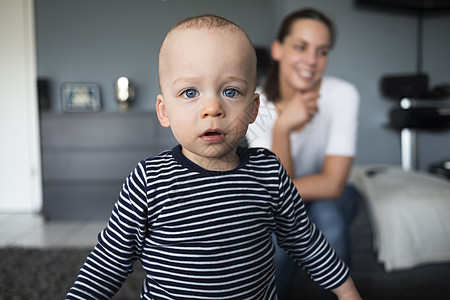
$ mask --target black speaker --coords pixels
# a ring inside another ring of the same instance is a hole
[[[50,107],[50,98],[49,93],[50,95],[49,81],[48,79],[38,78],[37,82],[38,96],[38,101],[40,110],[45,109],[43,110],[51,108]]]
[[[395,100],[399,100],[403,98],[419,98],[427,95],[428,91],[428,76],[425,74],[419,74],[409,75],[405,74],[403,75],[394,75],[386,76],[381,79],[381,89],[384,96],[394,98]]]
[[[428,129],[436,131],[441,130],[445,130],[450,128],[450,111],[442,108],[434,107],[412,107],[408,109],[395,108],[390,111],[390,126],[397,129],[408,128]]]
[[[379,6],[379,7],[404,8],[414,10],[431,11],[435,11],[450,10],[450,0],[356,0],[356,4]]]

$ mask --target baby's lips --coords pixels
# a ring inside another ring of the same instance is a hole
[[[205,131],[202,135],[203,136],[211,136],[220,135],[224,135],[224,134],[221,130],[217,129],[209,129]]]

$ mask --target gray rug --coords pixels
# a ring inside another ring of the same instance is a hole
[[[90,250],[91,249],[42,249],[4,248],[0,250],[0,299],[3,300],[43,300],[64,299],[67,292],[73,283]],[[118,293],[111,299],[124,300],[139,299],[139,294],[142,282],[145,275],[138,261],[135,265],[135,270],[127,279]]]

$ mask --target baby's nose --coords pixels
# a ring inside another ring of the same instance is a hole
[[[208,96],[210,97],[205,97],[202,102],[203,102],[202,110],[201,114],[203,118],[208,117],[223,117],[225,114],[222,103],[222,99],[219,98],[221,97],[215,96]]]

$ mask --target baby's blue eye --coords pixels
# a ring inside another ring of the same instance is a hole
[[[235,89],[230,89],[232,88],[224,90],[223,95],[224,93],[224,96],[232,98],[237,96],[239,92]]]
[[[195,98],[198,94],[198,92],[194,89],[189,89],[185,90],[182,94],[187,98]]]

